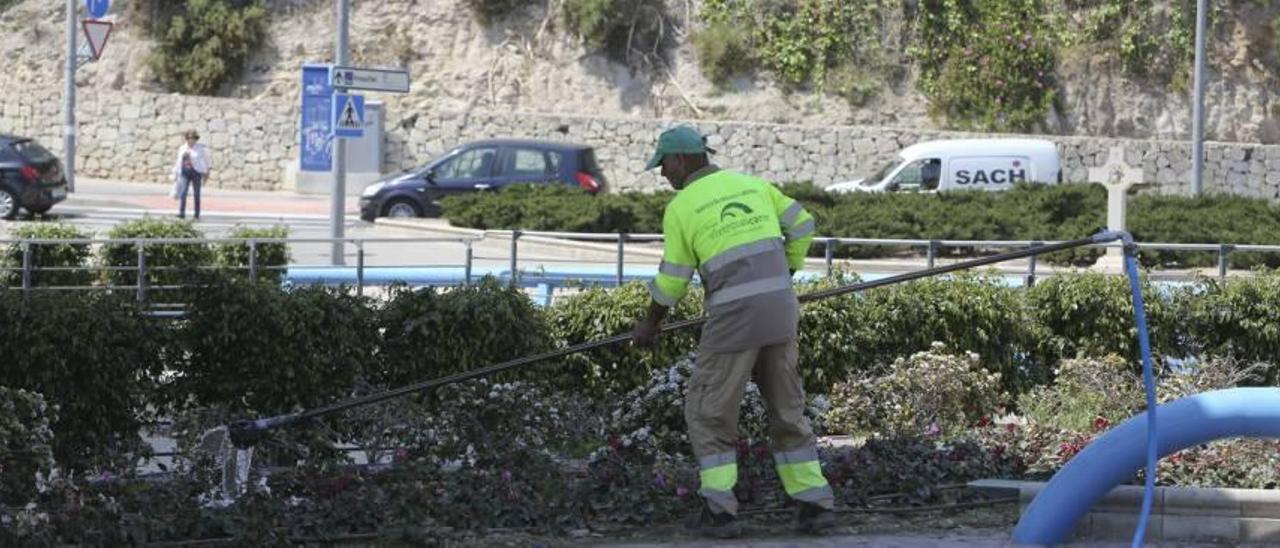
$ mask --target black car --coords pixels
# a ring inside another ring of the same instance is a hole
[[[0,219],[9,220],[15,218],[21,208],[40,215],[47,212],[53,205],[66,199],[67,193],[67,184],[61,163],[55,156],[33,139],[0,134]]]
[[[446,196],[464,193],[498,189],[515,184],[559,184],[581,188],[593,194],[605,188],[606,180],[596,161],[594,150],[590,146],[544,141],[509,139],[497,139],[472,142],[457,147],[421,167],[386,178],[366,187],[360,200],[362,220],[372,221],[377,217],[408,217],[439,216],[440,202]]]

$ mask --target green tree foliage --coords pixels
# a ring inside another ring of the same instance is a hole
[[[170,89],[181,93],[204,95],[215,94],[222,85],[238,74],[249,57],[265,40],[266,10],[262,0],[244,2],[231,0],[185,0],[185,10],[154,26],[157,43],[149,62],[161,82]]]

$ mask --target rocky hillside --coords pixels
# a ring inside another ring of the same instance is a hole
[[[693,37],[707,25],[701,16],[705,0],[666,0],[661,30],[671,45],[658,63],[622,63],[588,46],[570,31],[561,15],[562,0],[528,0],[511,14],[483,23],[469,7],[472,0],[352,0],[352,59],[359,65],[407,66],[413,76],[413,94],[388,98],[392,123],[417,111],[481,109],[583,114],[643,118],[663,117],[822,124],[866,124],[929,129],[948,127],[949,121],[930,115],[930,98],[920,91],[921,68],[909,48],[936,37],[921,36],[920,18],[934,2],[928,0],[878,1],[891,7],[878,24],[891,75],[873,79],[881,84],[854,103],[838,95],[778,84],[774,74],[765,69],[714,84],[705,76]],[[1114,39],[1093,41],[1066,38],[1056,31],[1076,27],[1096,34],[1096,13],[1122,5],[1119,0],[1045,0],[1046,34],[1052,43],[1055,102],[1036,129],[1049,133],[1146,138],[1186,138],[1190,130],[1190,107],[1185,82],[1191,79],[1185,65],[1174,66],[1173,75],[1135,75],[1118,52],[1128,53],[1135,37],[1119,32]],[[1276,36],[1280,7],[1269,1],[1237,0],[1223,4],[1215,15],[1209,75],[1207,132],[1212,140],[1280,143],[1280,58]],[[270,19],[267,43],[251,60],[238,81],[223,86],[219,94],[231,97],[296,96],[299,64],[330,61],[334,47],[333,0],[265,0]],[[0,59],[4,59],[6,84],[60,86],[64,32],[63,3],[44,0],[11,0],[0,16]],[[113,8],[117,25],[103,59],[78,72],[81,88],[163,91],[145,62],[153,45],[128,15],[127,0],[118,0]],[[1195,4],[1188,0],[1149,0],[1154,7],[1131,17],[1158,17]],[[1160,41],[1139,42],[1160,55]]]

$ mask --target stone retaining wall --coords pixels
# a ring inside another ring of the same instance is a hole
[[[182,129],[196,127],[213,150],[217,164],[213,186],[264,189],[287,188],[291,169],[297,162],[297,98],[230,99],[133,92],[95,92],[78,96],[78,173],[93,177],[142,182],[165,182]],[[582,116],[488,112],[403,112],[394,98],[388,98],[384,172],[418,165],[460,142],[486,137],[525,137],[593,144],[614,190],[640,190],[664,187],[655,173],[640,173],[660,130],[674,122],[666,120],[611,119]],[[802,126],[731,122],[699,122],[698,126],[719,151],[715,162],[781,182],[812,181],[823,184],[862,177],[890,161],[901,148],[923,140],[976,136],[980,134],[856,126]],[[1186,193],[1190,188],[1190,144],[1185,142],[1059,136],[1048,136],[1061,150],[1066,181],[1102,180],[1115,176],[1154,184],[1157,192]],[[1280,197],[1280,146],[1242,143],[1206,143],[1205,189],[1273,199]],[[58,153],[62,147],[61,90],[53,88],[0,88],[0,132],[34,136]]]

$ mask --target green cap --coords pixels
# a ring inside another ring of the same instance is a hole
[[[645,170],[651,170],[660,165],[665,154],[687,154],[716,153],[712,148],[706,146],[704,137],[692,127],[687,125],[682,125],[664,131],[659,137],[656,152],[646,165]]]

